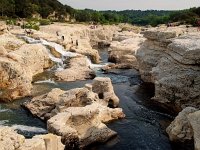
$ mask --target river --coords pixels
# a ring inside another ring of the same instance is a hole
[[[134,69],[124,70],[114,69],[106,73],[96,70],[97,76],[101,76],[110,77],[112,81],[116,95],[119,97],[120,101],[119,107],[123,108],[124,113],[126,114],[126,118],[121,120],[114,121],[107,124],[109,127],[118,133],[118,136],[110,140],[104,144],[94,144],[87,148],[87,150],[178,150],[191,149],[186,146],[175,145],[170,142],[165,132],[166,127],[174,118],[168,114],[161,111],[155,106],[151,105],[151,98],[154,93],[154,89],[153,85],[146,84],[141,81],[138,71]],[[42,134],[47,133],[46,128],[46,124],[39,119],[34,117],[27,111],[21,107],[22,103],[31,99],[31,97],[27,97],[29,98],[24,98],[11,103],[0,103],[0,125],[4,125],[11,126],[17,129],[18,132],[29,138],[37,134]],[[34,78],[35,82],[33,85],[33,95],[36,96],[45,93],[49,91],[53,88],[60,88],[66,90],[79,87],[83,87],[84,84],[92,82],[92,80],[69,82],[60,82],[54,81],[54,77],[50,75],[52,71],[46,71]],[[107,51],[103,50],[99,52],[104,63],[107,62]]]

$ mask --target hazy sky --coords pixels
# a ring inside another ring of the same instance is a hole
[[[135,9],[140,9],[144,10],[148,9],[171,10],[186,9],[184,8],[196,7],[200,6],[200,0],[58,0],[61,2],[65,4],[67,4],[75,8],[79,9],[83,9],[87,8],[99,10],[116,10]]]

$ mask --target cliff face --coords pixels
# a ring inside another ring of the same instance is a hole
[[[142,79],[146,82],[150,82],[155,84],[155,95],[153,99],[161,103],[166,104],[170,104],[181,109],[187,106],[193,106],[199,108],[200,100],[200,37],[200,33],[193,33],[183,34],[184,30],[173,28],[168,30],[164,31],[153,30],[144,32],[144,35],[147,39],[143,44],[136,54],[139,64],[139,68],[141,75]]]

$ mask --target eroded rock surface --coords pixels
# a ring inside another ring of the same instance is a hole
[[[27,44],[23,44],[18,50],[12,51],[8,53],[4,52],[4,53],[5,54],[0,56],[0,91],[1,89],[0,96],[0,100],[4,101],[18,99],[18,98],[30,95],[31,90],[32,86],[31,83],[33,74],[34,75],[43,72],[44,69],[50,67],[51,65],[49,57],[47,52],[46,51],[45,47],[40,44],[35,44],[31,45]]]
[[[9,127],[0,127],[0,144],[1,150],[64,150],[64,146],[61,142],[61,137],[51,134],[43,135],[39,135],[35,136],[31,139],[25,139],[25,137],[19,134],[13,129]]]
[[[117,134],[117,133],[108,128],[105,124],[102,123],[98,116],[99,114],[99,110],[95,107],[92,106],[94,105],[87,105],[89,106],[79,108],[77,107],[71,107],[65,110],[65,112],[59,114],[53,117],[49,120],[48,121],[48,130],[53,133],[62,136],[62,139],[64,143],[68,149],[82,148],[87,146],[95,142],[105,142],[109,139]]]
[[[199,108],[200,96],[199,89],[200,91],[200,69],[199,65],[200,55],[200,43],[199,45],[200,35],[197,33],[190,33],[184,34],[184,30],[179,28],[169,28],[166,30],[157,30],[145,31],[144,35],[147,39],[143,44],[140,49],[137,50],[136,56],[139,64],[139,68],[141,75],[142,79],[146,82],[151,82],[155,84],[155,95],[153,99],[159,102],[181,109],[186,107],[191,106]]]
[[[171,141],[182,141],[182,142],[187,140],[191,140],[193,137],[193,131],[190,124],[188,116],[191,113],[193,113],[197,111],[198,110],[192,107],[188,107],[186,108],[182,111],[179,114],[166,130],[166,131],[168,134]]]
[[[194,139],[194,142],[195,150],[200,150],[200,118],[200,111],[192,107],[186,107],[183,111],[179,113],[179,114],[166,130],[169,136],[171,141],[180,141],[182,142]]]
[[[118,66],[118,68],[125,68],[125,69],[129,68],[134,68],[138,69],[138,63],[136,58],[135,55],[136,50],[140,47],[140,45],[144,40],[144,39],[140,34],[136,34],[132,32],[123,32],[116,34],[113,38],[113,42],[112,42],[110,47],[109,56],[108,60],[111,62],[116,63]]]
[[[71,81],[82,80],[91,79],[95,77],[95,73],[90,69],[90,65],[88,60],[87,57],[81,56],[79,57],[71,58],[69,62],[69,68],[65,69],[61,71],[57,71],[55,74],[55,76],[56,76],[58,80],[67,81]]]
[[[125,117],[125,116],[121,108],[109,108],[108,105],[112,105],[112,107],[116,107],[119,103],[119,98],[115,95],[110,78],[99,78],[95,78],[92,84],[86,84],[85,87],[73,89],[66,91],[59,89],[54,89],[48,93],[34,98],[29,102],[25,104],[25,107],[30,110],[32,114],[42,119],[47,120],[48,130],[50,132],[62,136],[62,140],[68,149],[72,149],[81,148],[85,147],[95,142],[105,142],[117,133],[107,127],[104,123],[107,122]]]
[[[92,104],[94,102],[98,102],[100,105],[107,106],[110,104],[113,108],[114,107],[118,106],[119,102],[119,98],[115,95],[111,81],[109,78],[102,78],[98,77],[96,78],[95,78],[92,84],[86,84],[85,87],[81,88],[72,89],[67,91],[64,91],[60,89],[54,89],[50,92],[48,93],[34,98],[29,102],[25,104],[25,107],[30,110],[32,114],[42,119],[48,119],[60,112],[69,107],[84,107],[84,106]]]

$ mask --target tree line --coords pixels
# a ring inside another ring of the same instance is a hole
[[[93,22],[100,23],[104,24],[129,23],[137,25],[150,25],[155,26],[159,24],[165,24],[171,22],[179,22],[183,24],[187,23],[195,26],[197,21],[200,17],[200,7],[196,8],[186,9],[188,10],[174,11],[168,11],[148,10],[144,11],[138,10],[111,11],[97,11],[89,9],[82,10],[78,10],[71,7],[67,5],[63,5],[63,4],[56,0],[0,0],[0,12],[2,17],[5,16],[13,18],[31,18],[33,14],[37,13],[41,15],[42,18],[46,18],[55,11],[58,18],[63,19],[61,16],[71,15],[69,16],[74,19],[78,22]]]

